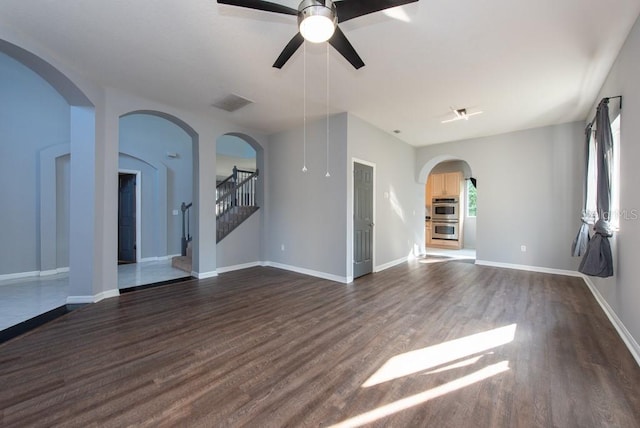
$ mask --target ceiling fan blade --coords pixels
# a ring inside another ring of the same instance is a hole
[[[353,65],[355,69],[359,69],[365,65],[364,63],[353,47],[344,34],[338,26],[336,26],[333,36],[329,39],[329,43],[346,59]]]
[[[298,32],[290,41],[281,53],[273,65],[276,68],[281,69],[284,65],[301,45],[304,41],[303,36]]]
[[[337,10],[338,23],[342,22],[368,14],[386,9],[395,7],[418,1],[419,0],[343,0],[334,2]]]
[[[292,15],[296,16],[298,15],[298,11],[289,7],[282,5],[266,1],[258,0],[216,0],[220,4],[225,4],[270,12]]]

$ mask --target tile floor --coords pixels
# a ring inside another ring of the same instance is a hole
[[[32,277],[0,281],[0,331],[66,304],[66,299],[68,295],[68,273],[60,274],[42,277]],[[190,276],[185,272],[171,267],[171,260],[165,261],[154,261],[118,266],[118,288],[121,289]]]
[[[467,248],[459,250],[445,249],[426,247],[426,255],[449,257],[461,259],[476,259],[476,249],[467,249]]]

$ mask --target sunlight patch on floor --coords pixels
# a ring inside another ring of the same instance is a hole
[[[361,386],[369,387],[434,368],[440,365],[448,363],[512,342],[515,336],[516,324],[506,326],[420,349],[397,355],[391,358]]]
[[[336,428],[357,427],[374,422],[380,419],[408,409],[449,393],[466,387],[494,376],[509,370],[509,366],[508,361],[503,361],[498,363],[491,365],[477,371],[421,393],[410,396],[385,405],[368,412],[359,415],[334,425],[330,428]]]

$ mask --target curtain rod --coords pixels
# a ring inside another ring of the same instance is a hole
[[[617,95],[619,96],[606,97],[602,98],[599,104],[598,105],[604,101],[605,100],[610,101],[608,100],[615,99],[619,99],[619,105],[620,111],[622,108],[622,95]],[[589,122],[588,127],[593,126],[594,123],[596,119],[597,113],[593,116],[595,117]]]
[[[615,99],[619,99],[619,108],[622,109],[622,95],[618,95],[620,96],[607,97],[606,99],[608,100]]]

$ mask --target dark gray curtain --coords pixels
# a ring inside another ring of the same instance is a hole
[[[596,115],[596,127],[597,187],[597,202],[596,200],[598,219],[594,228],[594,234],[589,243],[578,270],[589,276],[608,277],[613,276],[613,262],[609,239],[613,235],[609,223],[612,214],[610,210],[611,194],[610,172],[612,160],[613,144],[613,139],[609,117],[608,98],[604,98],[599,104]]]
[[[585,254],[590,239],[589,234],[589,223],[588,225],[589,216],[587,212],[587,195],[588,177],[590,144],[592,136],[592,123],[589,123],[585,130],[585,179],[583,183],[583,207],[581,220],[582,224],[576,237],[572,244],[571,252],[573,257],[578,257]]]

